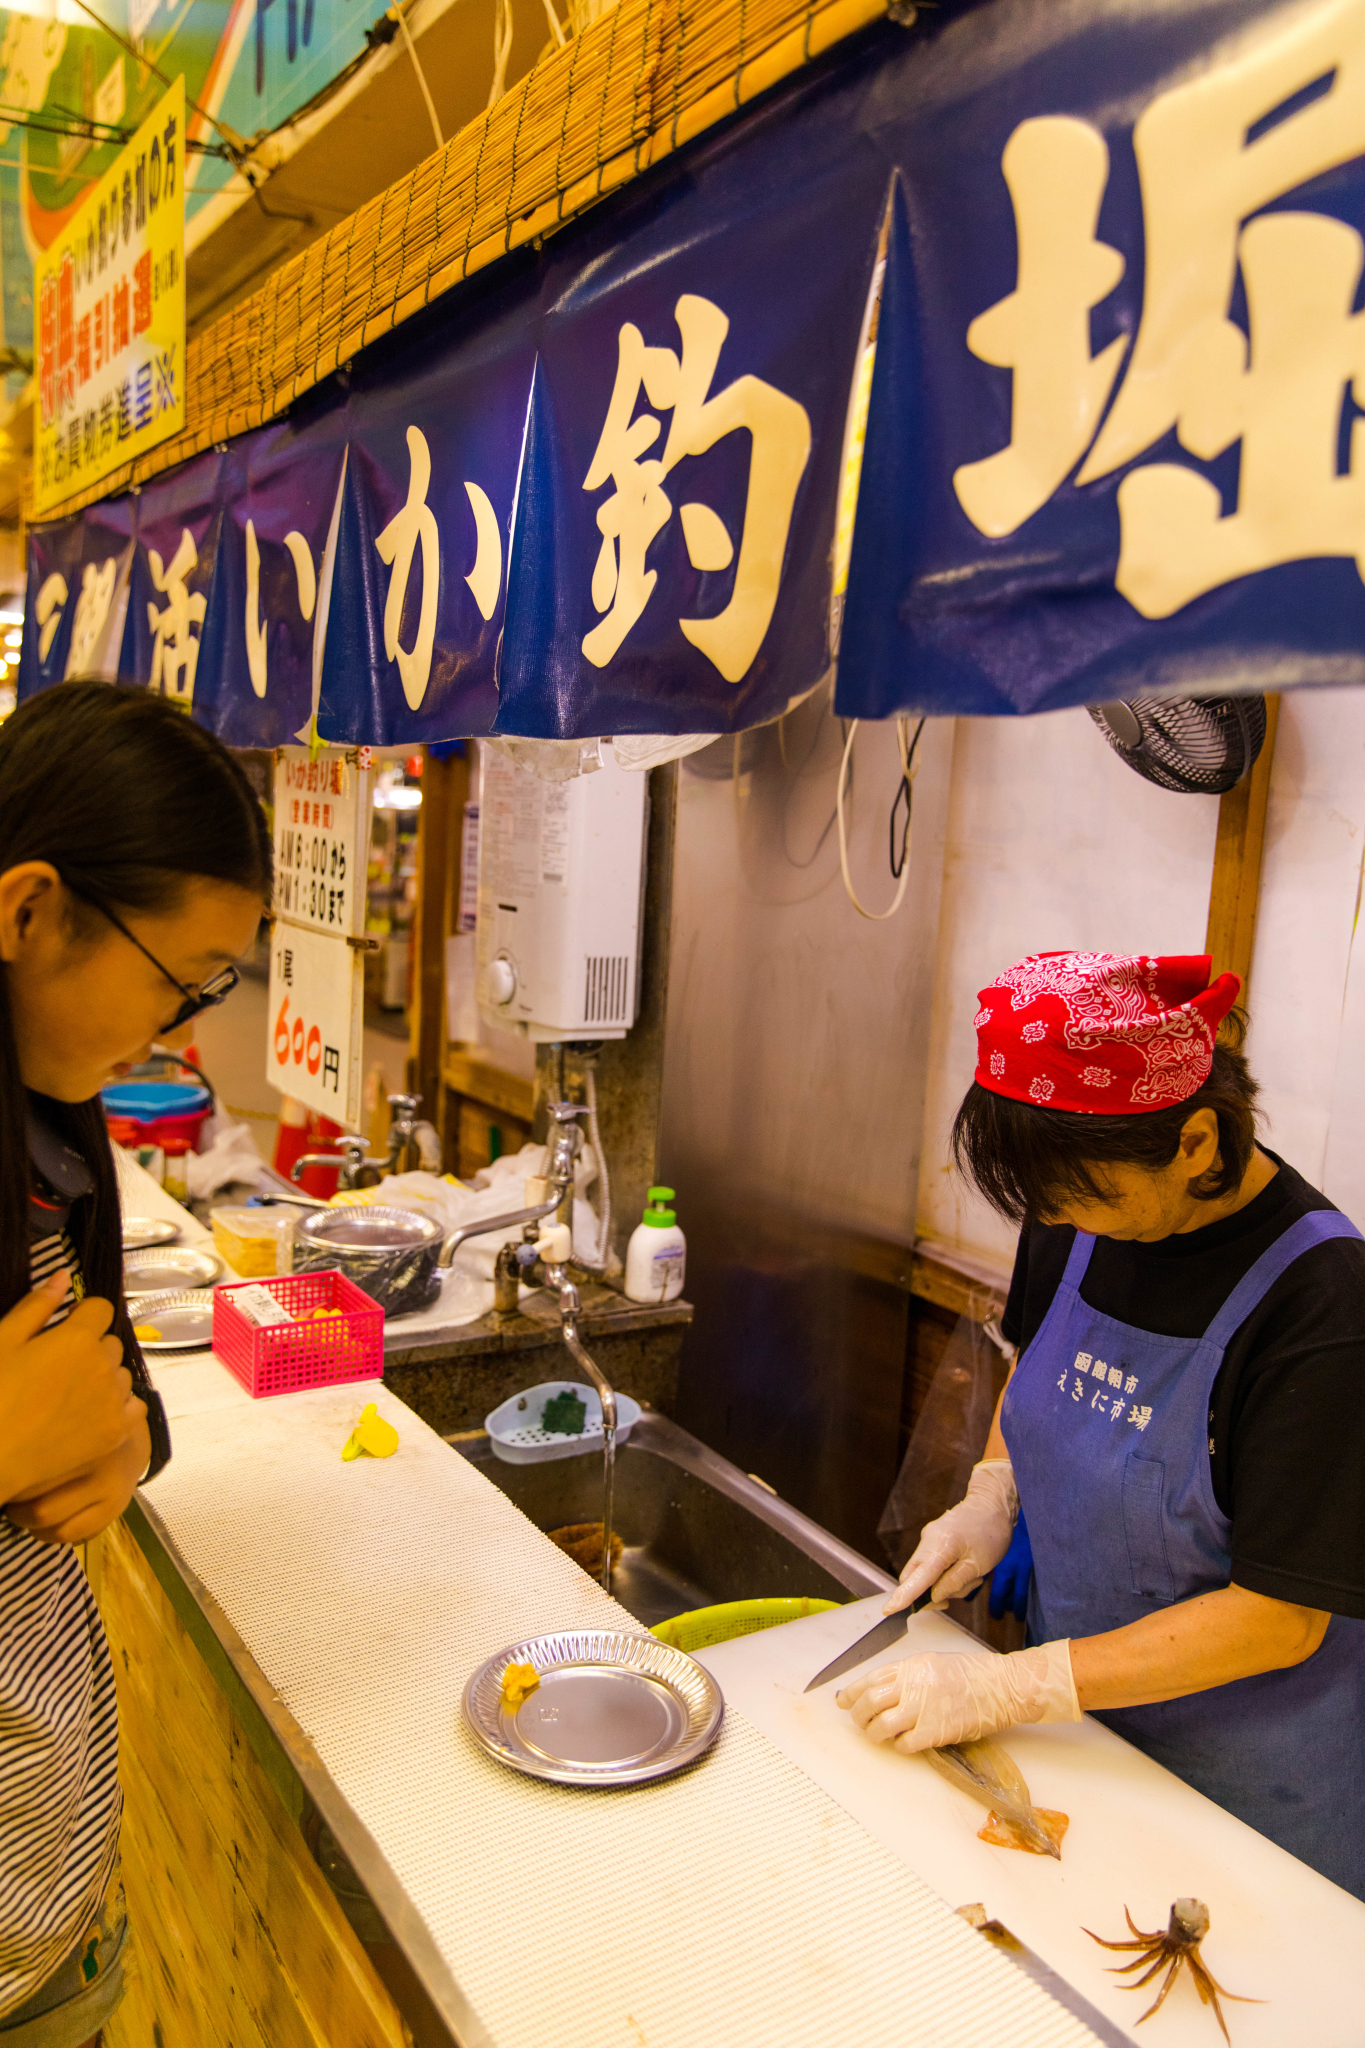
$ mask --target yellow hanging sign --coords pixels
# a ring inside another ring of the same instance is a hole
[[[35,359],[38,386],[34,446],[34,509],[38,516],[76,495],[184,427],[185,409],[184,158],[185,108],[184,80],[178,78],[49,248],[38,256],[34,273]]]

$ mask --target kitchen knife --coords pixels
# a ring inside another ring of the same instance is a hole
[[[932,1592],[931,1588],[918,1597],[910,1606],[882,1619],[837,1657],[820,1670],[804,1689],[806,1693],[840,1676],[879,1653],[889,1650],[906,1632],[909,1619],[930,1603]]]

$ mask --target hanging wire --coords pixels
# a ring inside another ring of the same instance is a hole
[[[909,866],[906,857],[909,836],[913,753],[925,721],[921,719],[911,743],[908,718],[900,717],[895,722],[902,773],[892,811],[893,872],[898,874],[896,890],[890,905],[881,912],[868,910],[861,901],[853,884],[849,865],[846,811],[846,791],[859,719],[850,722],[840,766],[836,792],[836,814],[838,818],[840,863],[845,890],[858,913],[870,921],[885,921],[895,915],[904,901],[909,879]],[[902,843],[900,869],[894,867],[894,819],[902,794],[906,800],[906,822]]]
[[[906,757],[904,771],[892,806],[889,823],[890,867],[892,878],[899,881],[907,859],[912,810],[911,772],[918,743],[925,721],[922,717],[917,725]],[[896,843],[896,817],[903,798],[905,814],[898,855]]]
[[[434,135],[437,149],[444,148],[444,138],[433,99],[402,4],[398,0],[390,10],[396,19],[413,67]]]

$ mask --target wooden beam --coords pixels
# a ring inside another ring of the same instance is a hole
[[[516,1075],[498,1066],[491,1061],[461,1047],[450,1046],[444,1064],[444,1082],[449,1091],[495,1111],[499,1111],[528,1126],[532,1123],[534,1112],[534,1085],[531,1079]]]
[[[465,755],[439,760],[428,749],[422,779],[422,800],[418,833],[412,996],[409,1014],[410,1038],[409,1087],[422,1097],[421,1114],[442,1131],[442,1076],[445,1048],[444,986],[445,982],[445,940],[451,926],[458,882],[458,860],[464,808],[469,786],[469,763]]]
[[[1242,977],[1244,999],[1249,980],[1260,889],[1266,815],[1280,705],[1278,695],[1266,696],[1266,733],[1262,750],[1251,772],[1221,798],[1211,888],[1205,949],[1212,957],[1212,976],[1230,971]]]

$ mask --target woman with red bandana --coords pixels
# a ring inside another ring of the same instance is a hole
[[[980,994],[978,1069],[954,1125],[954,1157],[995,1207],[1023,1225],[1003,1328],[1020,1353],[964,1500],[924,1530],[888,1612],[932,1588],[936,1605],[967,1594],[1006,1557],[1022,1510],[1033,1554],[1028,1649],[1005,1656],[922,1654],[855,1680],[838,1696],[870,1737],[909,1752],[990,1735],[1014,1723],[1074,1720],[1087,1710],[1217,1802],[1353,1893],[1365,1894],[1365,1242],[1350,1221],[1255,1137],[1256,1086],[1242,1055],[1235,975],[1208,984],[1210,960],[1057,953],[1025,958]]]

